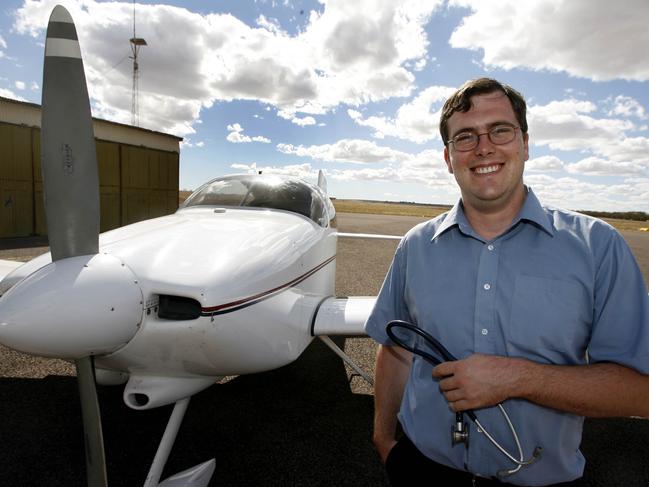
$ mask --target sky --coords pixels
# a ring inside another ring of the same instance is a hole
[[[220,175],[256,171],[295,175],[314,182],[320,169],[326,174],[329,192],[333,197],[452,204],[460,197],[458,187],[446,168],[438,127],[439,111],[446,98],[467,80],[488,75],[512,86],[526,96],[531,150],[523,178],[544,203],[576,210],[649,211],[649,2],[642,0],[556,0],[296,0],[143,1],[131,2],[88,0],[3,0],[0,4],[0,96],[41,104],[44,33],[54,4],[66,5],[76,22],[94,117],[131,124],[133,65],[131,47],[134,11],[136,35],[148,43],[138,51],[138,123],[142,127],[183,137],[180,155],[180,189],[193,189]]]

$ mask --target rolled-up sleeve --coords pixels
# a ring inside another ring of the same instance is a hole
[[[649,298],[642,274],[628,246],[621,236],[616,231],[610,239],[602,240],[607,244],[597,250],[602,259],[597,269],[594,302],[592,335],[588,349],[590,363],[603,362],[614,362],[634,369],[645,374],[649,374]]]
[[[373,309],[365,324],[365,330],[367,334],[379,343],[388,345],[392,343],[386,333],[386,326],[389,321],[398,320],[412,321],[405,300],[405,287],[407,270],[405,249],[406,243],[405,238],[398,247],[388,272],[382,286]]]

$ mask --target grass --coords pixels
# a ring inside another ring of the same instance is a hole
[[[386,202],[362,200],[333,199],[332,201],[337,212],[346,213],[357,213],[405,216],[409,216],[433,218],[448,210],[450,206],[407,203]]]
[[[440,205],[431,205],[408,203],[399,203],[359,200],[352,200],[334,199],[332,201],[337,211],[343,213],[360,213],[375,214],[422,217],[432,218],[448,210],[451,207]],[[649,221],[630,220],[613,218],[601,218],[619,230],[630,231],[640,231],[649,232]]]

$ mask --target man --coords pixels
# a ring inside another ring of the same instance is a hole
[[[523,180],[524,164],[529,155],[525,101],[519,93],[495,80],[483,78],[465,83],[443,106],[440,124],[445,160],[461,191],[461,199],[449,212],[413,228],[401,241],[365,330],[380,343],[376,365],[374,443],[393,485],[411,485],[411,478],[440,479],[438,485],[567,485],[582,476],[585,461],[579,450],[584,416],[649,416],[649,303],[646,285],[628,246],[617,232],[602,221],[575,213],[542,206]],[[395,318],[412,322],[435,337],[458,359],[434,366],[394,345],[386,334],[386,324]],[[540,455],[532,464],[520,468],[495,447],[468,419],[469,444],[451,445],[451,431],[456,411],[474,410],[483,427],[516,459],[521,459],[513,436],[496,404],[502,403],[517,432],[526,461],[539,446]],[[398,422],[405,436],[396,442]]]

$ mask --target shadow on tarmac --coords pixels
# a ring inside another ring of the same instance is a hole
[[[241,377],[212,387],[193,397],[162,479],[212,457],[216,457],[216,469],[210,486],[383,486],[388,484],[370,442],[373,406],[373,396],[351,393],[342,362],[317,339],[295,363],[274,371]],[[9,486],[28,485],[68,486],[85,484],[81,422],[75,378],[49,375],[46,379],[0,379],[0,484]],[[142,486],[171,411],[171,406],[147,411],[132,411],[121,402],[122,386],[106,386],[99,389],[108,465],[109,486]],[[649,483],[649,465],[645,448],[649,439],[649,421],[626,419],[587,420],[582,448],[588,463],[583,485],[609,487],[647,487]]]

